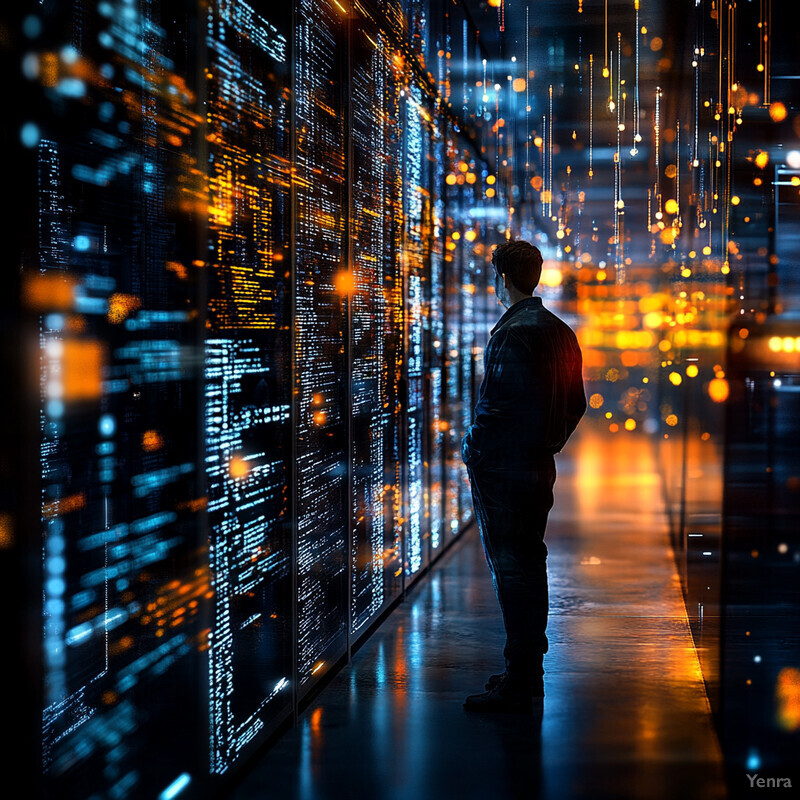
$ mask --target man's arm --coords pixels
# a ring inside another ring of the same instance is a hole
[[[585,390],[582,375],[582,354],[576,339],[574,346],[575,354],[571,364],[566,409],[565,430],[568,439],[574,431],[587,408]]]
[[[475,464],[485,456],[489,439],[497,429],[497,421],[508,420],[515,415],[530,367],[530,353],[509,329],[500,329],[490,340],[485,352],[484,373],[475,410],[475,420],[462,442],[462,457],[466,465]]]

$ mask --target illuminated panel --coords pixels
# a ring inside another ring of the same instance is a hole
[[[463,251],[452,237],[454,233],[461,235],[461,221],[463,214],[464,193],[462,187],[457,184],[449,187],[446,204],[446,228],[448,236],[444,260],[444,314],[445,318],[444,349],[444,372],[446,407],[446,428],[444,446],[445,474],[445,527],[451,536],[458,532],[460,524],[460,505],[463,461],[461,455],[461,441],[464,431],[462,427],[464,416],[463,405],[470,403],[470,396],[463,396],[463,358],[461,329],[463,297],[462,288]],[[457,171],[461,153],[452,134],[447,141],[447,173]]]
[[[155,796],[170,786],[187,785],[204,771],[205,757],[193,734],[204,726],[205,710],[196,702],[203,690],[210,583],[198,518],[205,504],[198,473],[199,372],[192,347],[199,335],[196,296],[195,208],[203,190],[194,153],[199,118],[187,68],[188,19],[181,12],[162,16],[157,2],[107,2],[39,5],[35,13],[43,28],[28,59],[28,74],[41,84],[38,154],[39,270],[28,275],[24,301],[40,317],[41,369],[40,437],[43,614],[43,771],[52,796],[128,798]]]
[[[424,331],[426,304],[424,293],[425,270],[431,232],[429,223],[430,192],[427,188],[429,171],[426,161],[428,133],[425,126],[425,117],[430,116],[421,104],[422,96],[417,86],[406,89],[405,118],[405,147],[403,163],[404,207],[405,224],[403,250],[406,269],[408,408],[407,406],[408,444],[407,484],[408,498],[408,525],[406,537],[406,571],[408,575],[415,573],[427,562],[429,555],[428,548],[423,548],[423,541],[430,536],[428,530],[429,518],[425,513],[425,500],[426,486],[424,465],[425,453]]]
[[[444,271],[445,191],[445,143],[441,133],[435,126],[432,150],[433,160],[431,165],[433,174],[431,188],[434,193],[433,208],[433,232],[431,244],[431,271],[429,291],[430,312],[428,316],[430,331],[430,345],[427,355],[429,359],[427,370],[430,377],[429,408],[426,417],[430,440],[429,463],[429,483],[430,487],[429,504],[431,540],[431,551],[436,552],[444,543],[444,451],[447,423],[444,417],[444,353],[445,349],[444,300],[445,275]]]
[[[353,288],[350,299],[352,451],[351,500],[352,504],[351,629],[354,633],[372,620],[399,591],[402,553],[402,497],[398,387],[401,379],[403,322],[399,229],[401,182],[397,136],[398,90],[391,64],[392,52],[376,29],[358,27],[351,34],[352,178],[351,188]]]
[[[214,592],[214,613],[209,653],[210,769],[218,774],[227,770],[250,741],[283,717],[291,704],[291,439],[290,194],[291,122],[288,85],[289,10],[273,10],[268,21],[242,1],[216,0],[207,8],[207,53],[210,289],[208,333],[205,350],[205,433],[210,562]]]
[[[323,672],[329,661],[341,655],[346,647],[348,499],[347,490],[348,457],[346,387],[346,302],[351,278],[344,262],[345,208],[345,137],[343,105],[339,89],[342,82],[343,26],[340,12],[333,3],[303,0],[297,4],[295,86],[297,243],[296,247],[295,394],[297,413],[296,440],[298,659],[300,687]]]

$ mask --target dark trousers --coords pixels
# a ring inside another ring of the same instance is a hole
[[[548,514],[553,504],[553,487],[556,477],[555,462],[551,455],[534,466],[519,470],[486,468],[479,464],[468,468],[473,501],[485,554],[491,573],[495,590],[502,612],[507,637],[504,652],[507,673],[523,681],[541,684],[543,674],[542,659],[548,648],[546,629],[548,613],[548,590],[546,565],[547,549],[544,538]]]

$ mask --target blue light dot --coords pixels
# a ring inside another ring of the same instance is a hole
[[[28,15],[23,22],[23,31],[28,38],[33,39],[40,35],[42,27],[40,19],[34,15]]]
[[[55,616],[62,615],[65,610],[65,604],[63,600],[54,598],[47,601],[45,607],[47,612],[51,615]]]
[[[68,45],[63,47],[60,53],[61,59],[67,64],[72,64],[76,63],[79,57],[79,52],[73,45]]]
[[[746,763],[748,769],[754,770],[759,768],[761,764],[760,758],[757,752],[751,750]]]
[[[23,125],[20,132],[20,137],[23,145],[28,148],[33,148],[38,145],[41,137],[38,126],[35,123],[29,122]]]
[[[47,569],[50,574],[55,576],[58,575],[63,574],[66,564],[65,559],[61,556],[54,556],[47,559]]]
[[[100,419],[98,425],[99,431],[103,436],[108,437],[112,436],[116,429],[116,421],[112,414],[104,414]]]
[[[91,240],[88,236],[84,235],[79,235],[74,238],[73,245],[74,249],[80,252],[84,252],[89,250],[91,246]]]
[[[47,545],[48,551],[54,556],[59,556],[63,553],[65,546],[65,541],[62,535],[58,534],[48,536]]]
[[[754,658],[754,662],[757,663],[761,663],[762,658],[761,657],[760,655],[756,655]]]
[[[52,418],[59,418],[63,416],[64,410],[64,403],[60,400],[51,400],[47,403],[46,410],[47,415]]]
[[[66,584],[64,580],[60,578],[52,578],[46,582],[46,586],[47,594],[55,596],[62,596],[66,588]]]

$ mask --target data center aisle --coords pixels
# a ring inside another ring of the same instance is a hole
[[[612,436],[593,432],[587,424],[559,457],[556,502],[548,528],[551,611],[543,706],[533,717],[470,714],[461,709],[464,696],[481,690],[487,675],[502,669],[503,626],[477,533],[473,527],[416,588],[307,709],[297,724],[259,760],[230,792],[231,800],[345,798],[404,800],[496,800],[508,798],[706,799],[724,797],[721,757],[670,551],[658,480],[649,441],[635,434]]]

